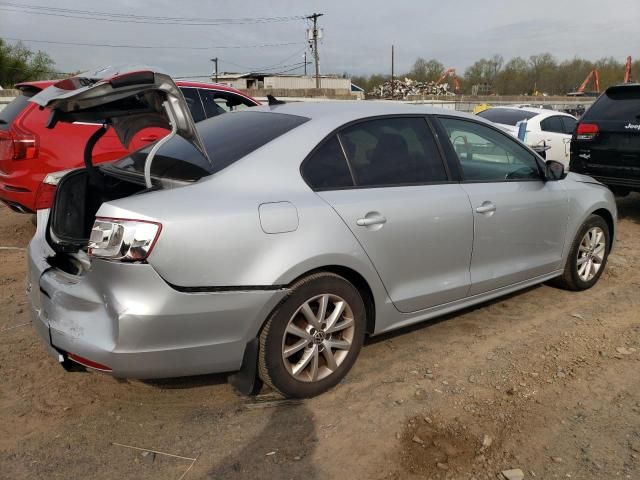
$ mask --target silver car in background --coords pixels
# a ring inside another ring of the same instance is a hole
[[[446,110],[374,102],[299,103],[258,107],[193,124],[179,92],[168,77],[154,72],[133,72],[43,92],[33,100],[52,109],[55,121],[106,121],[120,133],[147,114],[165,118],[173,134],[110,165],[92,166],[69,173],[60,182],[52,212],[41,212],[37,233],[29,246],[28,294],[35,326],[50,352],[66,365],[71,361],[121,377],[153,378],[240,371],[232,379],[242,391],[253,391],[263,381],[288,397],[310,397],[337,385],[353,365],[365,338],[442,315],[549,280],[572,291],[592,288],[603,272],[614,238],[617,213],[611,191],[591,178],[564,172],[561,164],[543,161],[523,144],[480,118]],[[116,113],[123,98],[127,107]]]

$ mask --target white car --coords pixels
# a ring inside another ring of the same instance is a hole
[[[567,170],[570,158],[570,143],[577,121],[572,115],[552,110],[529,107],[506,106],[490,108],[479,113],[478,115],[494,123],[500,128],[518,138],[519,123],[526,120],[526,132],[523,142],[532,147],[539,147],[545,145],[550,148],[546,151],[546,159],[562,162]]]

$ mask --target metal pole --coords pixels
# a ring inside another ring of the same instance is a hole
[[[305,50],[304,55],[304,75],[307,76],[307,53]]]
[[[214,57],[216,58],[212,58],[211,61],[214,62],[215,68],[214,77],[215,75],[215,81],[217,84],[218,80],[218,57]]]
[[[319,63],[318,44],[318,37],[317,20],[320,16],[324,15],[320,13],[314,13],[306,18],[313,20],[313,28],[312,32],[313,46],[315,67],[316,89],[320,89]]]
[[[391,96],[392,100],[394,98],[395,86],[394,65],[394,45],[392,45],[391,52]]]

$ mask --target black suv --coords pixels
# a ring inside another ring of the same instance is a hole
[[[640,84],[634,83],[615,86],[608,88],[585,113],[577,125],[571,141],[570,170],[577,173],[582,173],[593,177],[608,186],[616,194],[625,195],[632,191],[640,191]]]

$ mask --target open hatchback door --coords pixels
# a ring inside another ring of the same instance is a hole
[[[88,72],[57,82],[28,100],[42,106],[53,110],[47,126],[52,129],[57,122],[86,122],[107,124],[113,127],[122,143],[128,147],[135,133],[144,128],[154,126],[169,129],[193,144],[206,159],[207,154],[183,95],[169,75],[155,71],[146,67],[111,67],[98,71]]]
[[[85,73],[57,82],[29,99],[33,102],[52,111],[47,123],[47,128],[54,128],[58,122],[83,122],[96,124],[96,132],[90,137],[84,150],[84,160],[85,168],[68,174],[60,180],[49,220],[49,236],[52,247],[59,252],[75,252],[85,249],[96,212],[102,203],[148,190],[165,187],[169,183],[161,176],[152,176],[151,164],[158,151],[173,138],[178,136],[194,147],[203,167],[210,167],[211,162],[182,93],[170,76],[146,67],[111,67],[103,70]],[[126,176],[109,174],[105,165],[98,167],[92,165],[92,149],[108,128],[113,128],[121,141],[127,147],[137,132],[147,127],[158,127],[170,130],[169,134],[148,147],[131,154],[140,168],[138,175]]]

